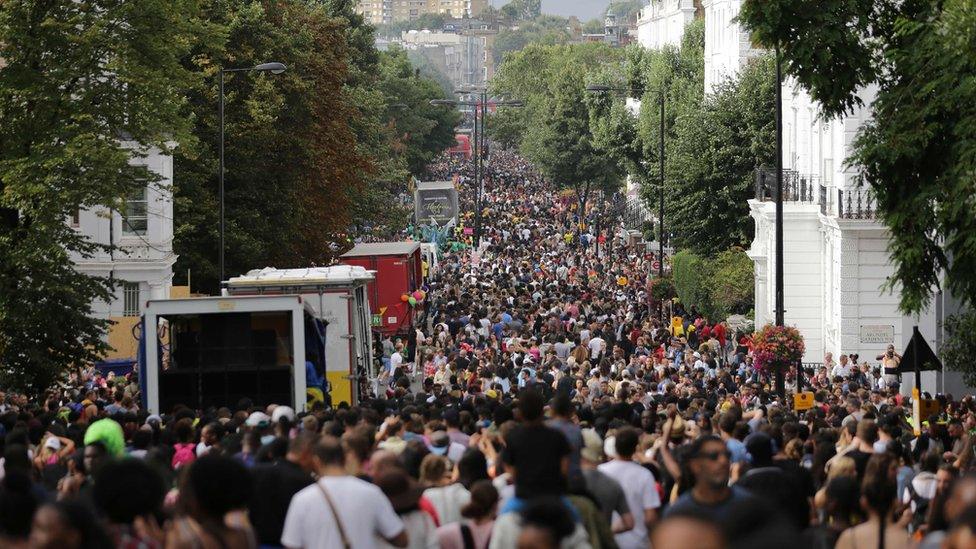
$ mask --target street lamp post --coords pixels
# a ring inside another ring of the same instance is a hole
[[[784,278],[784,263],[783,216],[783,173],[782,150],[783,146],[782,123],[782,86],[781,59],[778,44],[775,49],[776,63],[776,106],[775,110],[776,126],[776,188],[775,209],[776,215],[775,232],[775,326],[785,326]],[[785,400],[785,382],[782,368],[777,368],[775,378],[776,389],[782,404]],[[797,369],[797,387],[800,387],[802,376],[802,364],[798,364]]]
[[[487,118],[488,93],[486,89],[478,90],[454,90],[459,94],[468,94],[476,92],[480,95],[478,101],[462,101],[438,99],[429,101],[431,105],[444,105],[456,107],[461,106],[469,106],[474,108],[474,118],[473,131],[474,151],[473,162],[474,162],[476,202],[475,209],[475,232],[473,242],[476,250],[480,244],[482,229],[482,211],[483,177],[485,138],[485,126]],[[508,101],[493,101],[494,106],[520,107],[524,105],[521,101],[512,100]]]
[[[278,62],[269,62],[250,67],[226,69],[220,69],[219,74],[219,282],[223,282],[225,278],[225,195],[224,176],[225,172],[224,159],[224,139],[225,133],[224,110],[224,73],[247,72],[253,71],[262,72],[269,72],[273,74],[280,74],[286,70],[286,66]]]

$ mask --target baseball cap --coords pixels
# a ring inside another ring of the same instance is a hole
[[[46,441],[44,447],[50,449],[54,451],[59,451],[61,448],[61,440],[54,436],[50,436]]]
[[[288,406],[277,406],[272,413],[271,417],[271,421],[275,423],[279,422],[283,417],[289,419],[289,422],[294,422],[296,415],[294,409]]]

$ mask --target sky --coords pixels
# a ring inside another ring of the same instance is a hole
[[[542,0],[542,9],[543,13],[551,14],[566,17],[574,15],[583,21],[595,18],[601,18],[603,11],[608,3],[608,0]],[[509,2],[511,0],[492,0],[491,2],[494,7],[500,7]]]

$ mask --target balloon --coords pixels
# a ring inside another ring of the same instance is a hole
[[[408,298],[408,301],[411,306],[416,306],[417,302],[416,298],[415,298],[411,296],[411,297]]]
[[[422,295],[423,295],[421,291],[417,290],[412,293],[412,297],[416,300],[419,301],[423,298]]]
[[[420,296],[419,300],[422,301],[426,298],[426,292],[422,290],[419,290]]]
[[[408,302],[408,301],[410,298],[411,297],[406,294],[402,294],[400,299],[401,299],[402,302]]]

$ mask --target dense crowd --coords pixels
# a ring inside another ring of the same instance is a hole
[[[483,245],[446,252],[430,277],[425,324],[408,337],[383,340],[376,392],[357,406],[315,407],[301,413],[287,406],[258,406],[247,400],[204,411],[178,407],[158,415],[141,410],[138,381],[132,376],[103,376],[91,368],[76,372],[39,401],[1,392],[0,543],[2,547],[85,548],[233,548],[272,547],[317,548],[668,548],[783,547],[840,548],[971,547],[976,539],[976,476],[971,473],[976,410],[973,398],[942,397],[942,414],[916,426],[892,368],[899,358],[892,349],[872,365],[850,356],[830,357],[806,380],[816,395],[813,407],[799,412],[773,395],[770,378],[752,367],[750,336],[678,305],[672,317],[662,321],[647,289],[648,260],[636,249],[592,231],[598,209],[580,211],[575,197],[560,195],[519,156],[496,150],[486,166]],[[433,179],[458,179],[469,227],[474,194],[469,164],[446,157],[430,166]]]

